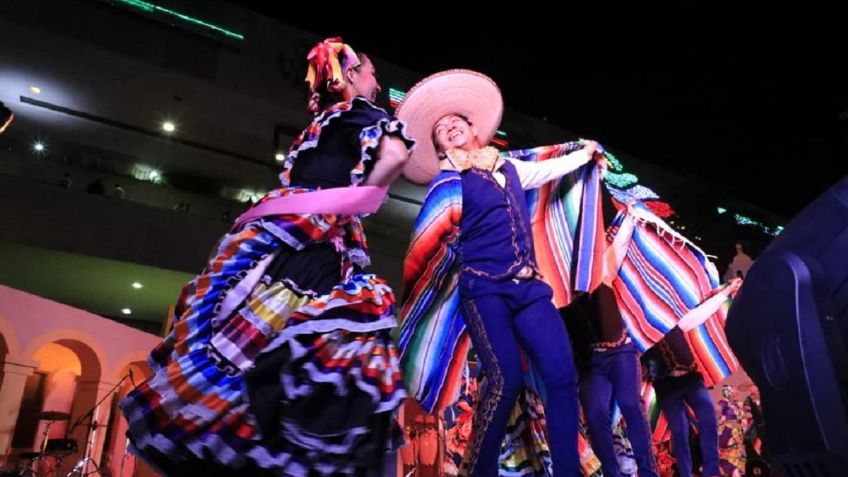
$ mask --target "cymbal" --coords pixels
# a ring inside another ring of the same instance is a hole
[[[34,417],[40,420],[49,420],[53,421],[68,420],[70,419],[70,414],[62,412],[54,411],[40,411],[42,412],[35,413]]]

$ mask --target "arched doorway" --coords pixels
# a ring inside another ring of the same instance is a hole
[[[64,473],[84,456],[88,445],[95,460],[99,457],[97,435],[103,433],[106,426],[98,421],[102,406],[95,408],[95,404],[101,398],[104,385],[101,381],[103,365],[101,354],[95,351],[96,345],[90,345],[88,337],[64,338],[55,339],[56,333],[30,342],[28,356],[36,365],[35,371],[27,379],[12,440],[12,452],[22,452],[46,449],[50,458],[43,461],[43,470]],[[105,415],[108,422],[108,409]]]

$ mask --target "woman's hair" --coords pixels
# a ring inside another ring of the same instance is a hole
[[[325,39],[314,46],[307,55],[308,66],[306,80],[308,84],[310,93],[309,104],[309,110],[316,114],[328,105],[339,101],[343,99],[342,93],[346,87],[345,73],[352,68],[361,68],[360,56],[348,45],[344,43],[342,39],[337,37]],[[361,56],[368,61],[367,57]]]
[[[321,111],[333,104],[344,101],[343,93],[343,89],[336,91],[331,91],[330,80],[329,79],[324,81],[319,85],[314,94],[317,94],[317,101],[318,111]],[[343,73],[350,69],[358,72],[365,63],[370,63],[370,59],[365,53],[359,52],[357,54],[358,60],[355,65],[346,67],[342,64],[342,69]]]

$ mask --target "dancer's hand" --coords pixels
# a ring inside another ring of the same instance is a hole
[[[598,152],[598,142],[591,140],[583,140],[584,146],[581,151],[585,152],[590,159]]]

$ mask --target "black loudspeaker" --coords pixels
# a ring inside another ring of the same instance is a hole
[[[755,261],[729,311],[726,330],[730,344],[744,368],[760,390],[765,423],[764,439],[771,464],[784,477],[842,477],[848,475],[848,311],[848,178],[844,178],[796,216]]]
[[[4,132],[14,119],[14,115],[11,110],[5,107],[5,105],[0,101],[0,133]]]

